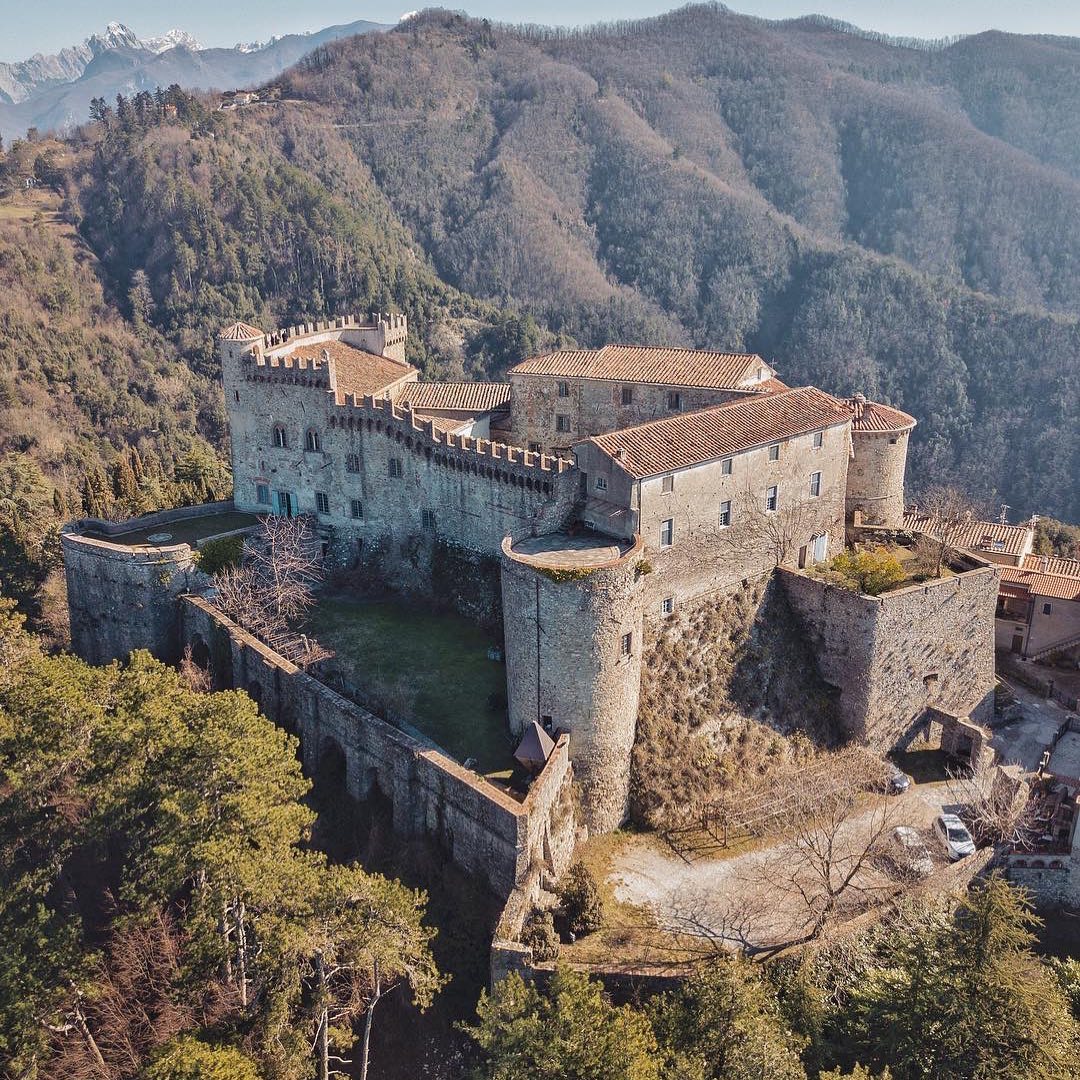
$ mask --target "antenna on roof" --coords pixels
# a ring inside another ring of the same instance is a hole
[[[999,523],[1002,525],[1007,525],[1008,511],[1011,507],[1007,504],[1003,503],[1001,506],[1001,510],[999,518]]]

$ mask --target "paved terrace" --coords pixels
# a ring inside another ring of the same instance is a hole
[[[1055,776],[1063,778],[1080,778],[1080,733],[1070,730],[1064,734],[1053,749],[1048,765],[1048,771]]]
[[[194,546],[208,538],[249,528],[257,524],[259,520],[255,515],[233,511],[226,511],[217,513],[117,531],[88,528],[80,531],[80,535],[90,538],[133,548],[148,548],[186,543]]]
[[[617,560],[630,551],[633,545],[629,542],[624,542],[586,530],[572,535],[562,532],[521,540],[514,544],[510,550],[520,561],[541,567],[556,569],[578,569],[602,566]]]

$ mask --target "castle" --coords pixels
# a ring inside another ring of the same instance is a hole
[[[407,322],[400,314],[350,317],[267,332],[238,322],[220,335],[220,355],[230,427],[235,508],[254,513],[305,514],[317,521],[328,556],[344,567],[378,556],[380,571],[391,583],[423,590],[436,544],[499,564],[510,725],[519,733],[534,721],[553,732],[566,732],[586,822],[592,830],[614,829],[625,818],[643,655],[661,625],[738,584],[779,573],[839,701],[839,713],[850,734],[888,749],[930,715],[982,716],[992,693],[996,570],[981,564],[951,578],[872,598],[832,588],[798,572],[841,551],[847,535],[902,529],[907,448],[914,417],[859,396],[843,400],[810,386],[789,388],[758,355],[619,345],[538,355],[510,369],[506,383],[424,383],[406,358]]]

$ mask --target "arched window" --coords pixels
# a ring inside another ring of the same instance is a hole
[[[314,429],[308,429],[306,433],[306,439],[305,448],[307,452],[320,452],[320,437],[318,432]]]
[[[346,471],[350,473],[359,473],[360,469],[360,456],[354,453],[346,454]]]
[[[275,425],[273,429],[273,445],[278,448],[287,448],[288,442],[285,428],[281,425]]]

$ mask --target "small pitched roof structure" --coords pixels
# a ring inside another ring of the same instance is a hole
[[[302,358],[310,362],[323,362],[327,359],[333,359],[338,402],[343,403],[346,393],[361,396],[377,394],[405,378],[418,373],[413,366],[362,349],[337,339],[300,344],[283,359],[286,364],[295,364],[296,360]]]
[[[1029,554],[1033,542],[1034,530],[1032,524],[1012,525],[974,519],[956,531],[951,542],[954,547],[964,550],[1009,556],[1018,559]],[[936,535],[933,518],[915,509],[905,513],[902,524],[905,530],[924,533],[931,536]]]
[[[868,400],[861,394],[856,394],[846,402],[852,413],[852,430],[858,432],[900,432],[913,429],[917,422],[911,415],[892,407]]]
[[[1004,567],[1001,572],[1001,583],[1017,587],[1031,595],[1075,601],[1080,601],[1080,560],[1030,554],[1025,557],[1019,567]]]
[[[508,371],[510,377],[536,375],[649,384],[687,388],[754,390],[754,384],[773,378],[775,371],[757,354],[722,352],[665,347],[618,345],[607,345],[599,349],[557,351],[526,359]]]
[[[526,728],[523,736],[514,754],[515,759],[527,769],[534,772],[539,772],[546,763],[555,745],[553,740],[539,723],[534,720]]]
[[[845,403],[813,387],[804,387],[740,399],[700,411],[677,415],[594,437],[585,441],[594,444],[633,478],[641,479],[720,459],[760,446],[850,422],[851,414]]]
[[[417,382],[405,388],[398,399],[400,403],[409,405],[415,411],[444,411],[467,412],[473,416],[509,406],[511,388],[509,383],[481,382]]]
[[[243,341],[256,340],[264,337],[264,332],[250,324],[239,321],[224,329],[219,335],[220,339],[230,341]]]

